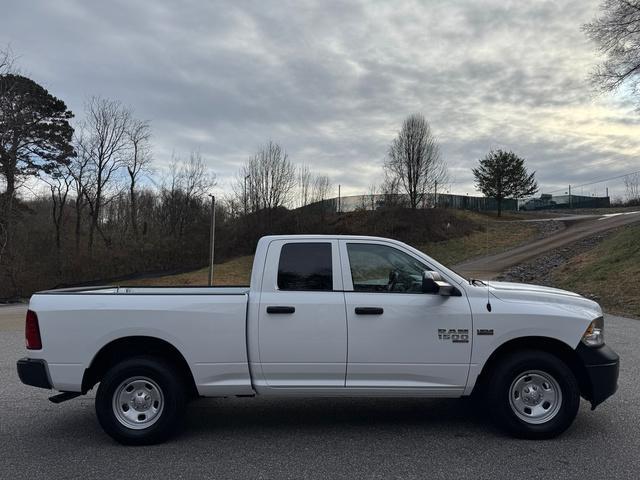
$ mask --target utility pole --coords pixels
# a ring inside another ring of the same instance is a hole
[[[213,286],[214,264],[214,251],[215,229],[215,196],[210,194],[211,200],[211,220],[210,243],[210,254],[208,282],[209,286]]]
[[[573,207],[572,206],[571,189],[571,185],[569,185],[569,190],[568,188],[569,196],[569,208]]]
[[[434,187],[434,198],[433,203],[435,208],[437,205],[437,190],[438,184],[437,180],[435,180]]]
[[[244,178],[244,193],[243,197],[244,201],[244,214],[246,217],[247,213],[247,206],[248,202],[247,193],[247,179],[251,178],[250,177],[250,175],[246,175]]]
[[[342,212],[341,211],[341,186],[339,183],[338,190],[338,213]]]

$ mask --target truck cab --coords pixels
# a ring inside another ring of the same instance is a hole
[[[264,249],[265,267],[260,278],[253,278],[259,287],[256,308],[250,308],[250,350],[257,353],[259,362],[251,364],[258,391],[274,391],[283,388],[302,393],[310,388],[338,394],[373,394],[462,395],[466,386],[472,350],[470,334],[473,322],[468,298],[456,286],[454,295],[424,294],[422,288],[424,271],[434,271],[435,267],[419,258],[405,246],[382,239],[304,237],[300,238],[265,238],[258,247],[257,255]],[[456,342],[443,340],[439,330],[462,332]],[[456,284],[454,277],[442,277]]]

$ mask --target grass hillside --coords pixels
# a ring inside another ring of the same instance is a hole
[[[214,264],[214,285],[218,286],[233,285],[249,285],[253,256],[243,256],[218,264]],[[134,286],[175,286],[198,286],[207,285],[208,281],[208,268],[206,267],[195,271],[178,274],[145,278],[125,281],[120,283],[121,285]]]
[[[441,262],[450,266],[468,259],[505,250],[527,241],[536,235],[536,227],[529,223],[503,221],[487,215],[463,211],[452,210],[442,214],[424,215],[419,211],[416,218],[412,218],[410,213],[391,219],[358,214],[346,215],[339,226],[340,233],[348,234],[377,235],[405,238],[410,237],[409,243]],[[249,255],[238,257],[214,266],[214,285],[240,285],[249,283],[253,257]],[[208,278],[208,267],[181,274],[131,280],[119,284],[124,285],[157,285],[161,286],[176,285],[206,285]],[[439,239],[448,238],[448,240],[432,241],[423,241],[431,238]],[[392,232],[381,231],[390,229]]]
[[[553,278],[554,285],[592,297],[599,301],[608,312],[634,316],[640,318],[640,225],[633,225],[613,234],[593,249],[572,259],[554,273]]]
[[[526,242],[534,238],[537,234],[536,226],[531,223],[498,220],[492,217],[471,212],[459,211],[458,215],[472,221],[481,227],[465,235],[443,241],[429,242],[415,246],[445,265],[451,266],[476,257],[498,253]]]

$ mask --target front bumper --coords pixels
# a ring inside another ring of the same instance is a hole
[[[52,387],[49,378],[46,361],[41,359],[21,358],[17,363],[17,369],[18,375],[23,384],[41,388],[51,389]]]
[[[606,345],[598,347],[589,347],[580,342],[576,351],[584,366],[591,387],[588,399],[591,403],[593,409],[609,397],[615,393],[618,387],[619,365],[619,357],[611,348]]]

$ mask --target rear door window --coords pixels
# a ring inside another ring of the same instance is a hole
[[[288,243],[283,245],[281,250],[278,269],[277,283],[280,290],[291,291],[333,291],[332,246],[330,242],[305,243]]]

